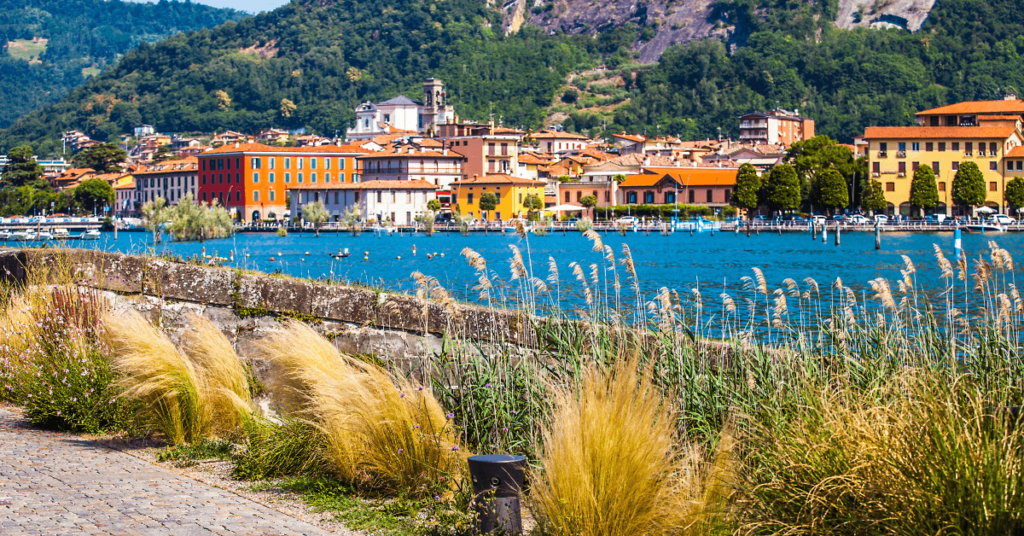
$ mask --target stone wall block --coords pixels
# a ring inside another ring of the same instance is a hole
[[[152,259],[145,279],[143,293],[176,300],[227,306],[233,304],[232,271],[225,269],[211,268],[189,264]]]

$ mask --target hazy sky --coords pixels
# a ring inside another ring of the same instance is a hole
[[[216,7],[226,7],[254,13],[262,11],[269,11],[286,4],[289,0],[191,0],[194,2],[208,5]],[[149,0],[133,0],[136,1],[151,1]]]

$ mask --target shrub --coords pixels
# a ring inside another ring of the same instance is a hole
[[[758,418],[760,422],[751,434],[748,464],[754,471],[750,484],[749,533],[817,534],[826,526],[831,534],[1013,534],[1024,529],[1024,465],[1020,455],[1024,439],[1007,413],[992,411],[1003,402],[984,393],[990,391],[971,377],[945,378],[933,372],[904,373],[869,393],[843,386],[804,391],[802,403]]]
[[[454,431],[447,417],[429,390],[403,379],[395,378],[379,367],[339,353],[332,344],[303,323],[292,321],[283,332],[265,337],[261,342],[262,354],[282,369],[286,379],[283,383],[284,397],[311,416],[327,438],[327,456],[340,477],[347,481],[381,487],[412,496],[425,496],[454,490],[461,485],[465,469],[464,454],[454,440]]]
[[[192,329],[185,332],[186,351],[180,352],[166,335],[133,310],[122,313],[107,315],[103,320],[114,351],[114,366],[123,376],[119,383],[125,388],[125,395],[143,403],[142,415],[173,444],[194,443],[234,429],[242,416],[248,413],[248,384],[243,366],[224,336],[201,317],[191,317]]]
[[[17,296],[8,303],[2,321],[2,355],[0,359],[0,384],[3,398],[21,405],[33,426],[80,432],[120,431],[133,429],[134,404],[119,397],[120,392],[116,385],[116,375],[109,362],[109,348],[102,342],[100,318],[110,305],[94,291],[62,286],[49,289],[39,287]]]
[[[553,414],[543,433],[542,472],[535,475],[534,498],[543,523],[552,534],[590,536],[624,534],[709,534],[722,520],[730,475],[732,439],[727,433],[720,442],[715,463],[702,467],[700,449],[677,447],[675,417],[652,382],[650,370],[639,374],[636,360],[622,360],[605,372],[593,366],[584,373],[578,386],[558,388],[553,398]]]
[[[234,456],[235,465],[232,472],[233,477],[242,479],[255,480],[293,476],[321,477],[331,473],[331,462],[325,455],[327,451],[327,438],[323,432],[313,424],[301,419],[285,418],[280,425],[264,420],[255,418],[246,421],[243,448]]]

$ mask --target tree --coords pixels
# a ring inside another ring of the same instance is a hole
[[[524,207],[528,209],[527,218],[530,221],[534,221],[538,219],[539,211],[544,208],[544,203],[542,198],[534,194],[528,194],[524,200]]]
[[[613,180],[620,184],[626,180],[627,176],[623,174],[616,174],[613,178]]]
[[[975,162],[968,161],[962,163],[954,177],[952,185],[952,201],[962,207],[966,213],[973,207],[984,205],[986,198],[985,178]]]
[[[4,186],[10,186],[16,188],[27,185],[38,187],[43,174],[43,169],[41,165],[37,163],[31,147],[27,145],[22,145],[11,150],[8,154],[8,162],[4,168],[2,174]]]
[[[428,209],[433,212],[437,212],[441,210],[442,206],[440,201],[436,199],[432,199],[428,201],[427,206]]]
[[[593,219],[593,209],[597,204],[597,197],[593,195],[583,196],[580,200],[580,204],[584,207],[590,209],[591,215],[591,219]]]
[[[817,202],[817,183],[820,176],[828,170],[836,170],[848,181],[853,179],[854,173],[858,171],[858,162],[849,148],[838,144],[835,140],[826,135],[818,135],[808,140],[797,142],[787,151],[785,162],[792,163],[800,179],[801,189],[803,200]]]
[[[862,187],[862,192],[860,208],[872,214],[878,211],[884,211],[888,206],[881,183],[878,181],[866,178]]]
[[[849,198],[848,185],[845,178],[836,169],[825,169],[816,176],[814,183],[814,198],[816,205],[827,210],[830,214],[839,209],[845,208],[849,203]]]
[[[302,206],[302,216],[308,221],[313,224],[316,236],[319,237],[320,228],[329,218],[329,214],[326,208],[322,202],[316,201],[318,202],[308,203]]]
[[[1020,215],[1019,209],[1024,208],[1024,178],[1018,176],[1013,178],[1007,183],[1004,194],[1005,201],[1009,206],[1013,215],[1019,217]]]
[[[938,203],[939,198],[938,195],[937,185],[934,172],[930,165],[921,165],[914,171],[909,202],[911,206],[920,209],[922,217],[924,214],[924,209],[934,208]]]
[[[166,228],[168,233],[176,240],[181,241],[215,239],[230,236],[234,230],[231,214],[215,199],[208,206],[196,203],[191,192],[180,198],[177,205],[169,211],[169,223]]]
[[[114,190],[108,182],[102,179],[87,179],[74,189],[74,198],[76,203],[87,210],[91,206],[94,213],[98,213],[100,207],[115,203],[115,194]]]
[[[116,145],[112,143],[105,143],[94,147],[83,150],[74,156],[73,161],[76,167],[92,169],[98,173],[112,173],[121,171],[121,166],[127,157],[127,152]]]
[[[730,205],[739,209],[745,210],[748,221],[753,219],[755,210],[759,207],[759,193],[762,188],[762,182],[755,169],[751,164],[744,164],[739,167],[737,178],[736,187],[730,200]],[[747,235],[749,236],[751,226],[747,225]]]
[[[286,98],[282,98],[280,104],[280,112],[282,117],[289,118],[294,114],[297,109],[297,107],[294,102]]]
[[[789,211],[798,209],[801,204],[801,196],[800,181],[793,166],[788,164],[779,164],[772,169],[766,185],[766,204],[774,211]]]
[[[175,156],[172,150],[170,145],[160,145],[153,156],[153,162],[161,162],[173,159]]]
[[[479,206],[481,211],[490,211],[495,209],[497,205],[497,196],[493,193],[488,192],[482,194],[479,200]]]
[[[158,197],[153,201],[142,204],[141,211],[144,228],[153,234],[154,244],[158,244],[162,242],[162,236],[160,232],[161,226],[168,221],[169,214],[166,200],[162,197]]]

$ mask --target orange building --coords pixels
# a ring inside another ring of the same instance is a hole
[[[312,147],[273,147],[258,143],[245,143],[222,146],[199,155],[199,201],[209,203],[215,199],[230,210],[237,221],[281,220],[288,209],[287,190],[293,185],[323,183],[353,183],[361,181],[356,158],[371,151],[352,145],[327,145]]]
[[[728,205],[735,187],[738,169],[734,168],[644,168],[642,173],[629,176],[618,187],[618,196],[621,204],[667,204],[680,203],[718,207]]]

